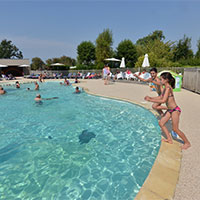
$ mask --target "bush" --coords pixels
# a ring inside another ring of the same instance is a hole
[[[196,66],[200,66],[200,58],[192,58],[190,59],[186,59],[182,60],[184,59],[180,60],[179,59],[179,63],[182,65]]]
[[[150,67],[154,67],[158,68],[161,67],[165,68],[170,67],[180,67],[181,65],[181,64],[177,62],[173,62],[169,60],[168,60],[165,58],[158,58],[152,51],[150,54],[149,52],[149,57],[148,57],[149,59]],[[135,65],[135,67],[142,67],[143,59],[144,61],[144,56],[140,56],[138,59],[138,60]]]

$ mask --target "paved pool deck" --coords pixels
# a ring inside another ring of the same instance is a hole
[[[181,107],[182,111],[180,122],[180,129],[185,133],[192,145],[192,147],[187,150],[181,151],[180,143],[175,140],[173,145],[165,143],[161,143],[161,147],[158,155],[150,173],[140,191],[135,199],[140,200],[199,200],[200,198],[200,155],[199,157],[200,149],[200,107],[200,95],[191,92],[183,89],[181,92],[176,92],[175,97],[178,105]],[[148,95],[151,96],[156,96],[155,92],[151,92],[147,85],[137,84],[131,83],[115,82],[105,86],[102,80],[81,80],[81,83],[77,84],[79,86],[85,88],[86,92],[96,95],[125,100],[134,103],[138,104],[146,108],[155,113],[151,108],[151,103],[144,101],[144,96]],[[0,85],[9,84],[14,84],[16,81],[1,81]],[[20,83],[33,82],[35,80],[24,79],[19,79]],[[58,81],[57,79],[52,81]]]

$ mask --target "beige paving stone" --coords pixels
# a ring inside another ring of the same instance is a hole
[[[148,178],[149,180],[144,185],[144,187],[151,191],[152,191],[165,199],[172,199],[174,193],[178,178],[179,173],[174,170],[169,169],[171,168],[166,168],[166,166],[164,166],[158,163],[155,163],[154,170],[152,174],[151,172]]]
[[[177,144],[170,144],[162,143],[163,147],[163,148],[160,149],[159,156],[157,158],[157,162],[168,168],[177,171],[178,173],[180,169],[181,157],[182,156],[179,145]]]
[[[149,189],[144,188],[135,199],[136,200],[165,200],[161,197],[157,195],[159,194],[155,194],[154,192],[147,190]]]

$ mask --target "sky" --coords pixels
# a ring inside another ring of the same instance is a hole
[[[113,50],[117,47],[119,43],[125,39],[129,39],[134,43],[140,38],[144,37],[156,30],[162,30],[166,38],[165,41],[177,41],[183,38],[184,34],[188,37],[192,38],[192,51],[197,52],[197,40],[200,39],[200,0],[193,1],[179,0],[172,1],[172,0],[165,1],[161,0],[154,1],[150,0],[142,0],[138,1],[132,0],[78,0],[33,0],[0,0],[0,42],[4,39],[11,40],[23,53],[24,58],[29,58],[30,60],[34,57],[40,57],[44,61],[49,58],[58,57],[65,55],[77,59],[77,46],[84,41],[90,41],[94,43],[100,33],[108,28],[112,31],[113,37]]]

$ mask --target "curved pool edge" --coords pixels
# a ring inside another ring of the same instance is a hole
[[[180,170],[182,155],[180,145],[177,141],[173,140],[174,144],[172,145],[161,141],[161,145],[157,156],[150,172],[140,190],[137,195],[136,194],[135,200],[169,200],[173,199],[173,198],[178,181]],[[142,104],[135,102],[131,100],[122,98],[106,96],[107,95],[99,95],[90,91],[87,87],[83,87],[84,91],[89,94],[91,95],[108,98],[118,100],[124,101],[138,105],[148,110],[153,113],[156,117],[157,113],[154,110],[150,109],[146,106]]]
[[[173,145],[162,142],[157,156],[151,170],[144,183],[134,200],[172,200],[175,193],[176,185],[178,181],[180,170],[182,155],[179,142],[174,141]],[[149,108],[145,105],[133,101],[129,99],[125,99],[121,98],[102,95],[90,92],[88,88],[83,87],[85,91],[89,94],[102,97],[119,100],[130,102],[145,108],[152,112],[156,116],[156,112]],[[8,83],[14,86],[15,81],[10,82],[1,81],[0,85],[7,86]],[[32,83],[38,80],[30,80],[24,79],[22,82],[20,79],[20,83]],[[51,82],[58,81],[57,79],[48,79],[44,82]]]

